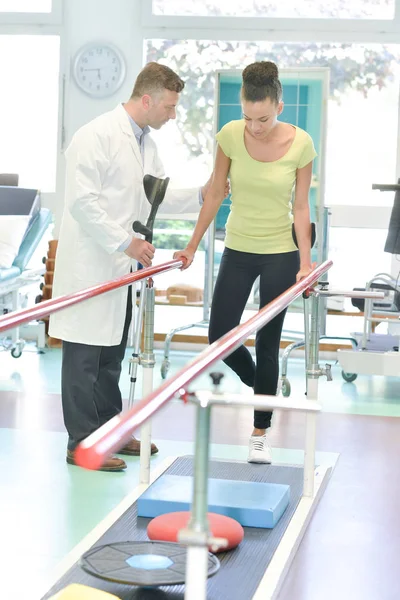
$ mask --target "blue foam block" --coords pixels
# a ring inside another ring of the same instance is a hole
[[[209,479],[208,498],[208,511],[228,516],[236,520],[243,526],[250,527],[273,528],[279,520],[288,505],[290,498],[290,489],[288,485],[268,483],[214,479]],[[163,475],[150,486],[138,499],[137,503],[138,517],[153,517],[172,512],[189,510],[192,500],[193,478],[185,476]]]

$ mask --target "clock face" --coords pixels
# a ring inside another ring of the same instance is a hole
[[[105,97],[113,94],[121,85],[125,76],[125,63],[123,58],[117,49],[109,45],[98,44],[87,46],[80,51],[75,59],[74,68],[74,74],[76,82],[82,90],[91,96],[96,97]]]

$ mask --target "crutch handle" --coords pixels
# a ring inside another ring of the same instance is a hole
[[[133,230],[135,232],[145,236],[145,240],[148,242],[152,243],[153,231],[148,228],[148,227],[144,225],[139,221],[135,221],[132,226]]]

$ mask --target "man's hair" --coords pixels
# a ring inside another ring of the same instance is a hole
[[[131,97],[134,98],[139,98],[146,94],[151,95],[163,92],[165,89],[179,93],[183,90],[185,84],[182,80],[173,70],[166,66],[155,62],[150,62],[141,70],[136,80]]]

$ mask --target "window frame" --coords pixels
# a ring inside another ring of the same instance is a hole
[[[268,30],[263,22],[263,29],[254,27],[254,22],[251,29],[232,30],[228,28],[228,23],[233,20],[226,18],[218,19],[218,24],[213,27],[209,18],[207,28],[200,28],[200,19],[188,18],[184,17],[180,19],[163,17],[156,21],[160,24],[155,28],[153,19],[148,19],[151,0],[142,0],[142,7],[146,8],[147,13],[142,15],[142,34],[143,64],[146,60],[146,41],[153,39],[220,40],[285,42],[289,43],[310,41],[330,43],[366,43],[399,44],[400,25],[398,17],[400,13],[400,0],[396,0],[396,12],[397,18],[391,22],[393,27],[385,31],[380,25],[383,21],[379,22],[379,28],[369,31],[358,28],[354,31],[343,27],[344,21],[340,21],[340,29],[311,29],[311,20],[306,20],[309,28],[303,31],[298,29],[301,20],[291,20],[297,29],[289,30],[287,21],[284,29],[278,29],[277,24],[273,30]],[[391,207],[383,207],[378,204],[353,206],[350,214],[347,206],[336,205],[329,210],[334,213],[330,227],[354,227],[387,229],[390,215]],[[393,175],[393,183],[400,177],[400,141],[396,151],[396,166]],[[398,110],[398,140],[400,140],[400,97],[399,93]],[[398,268],[396,256],[392,257],[392,270],[397,272]],[[371,28],[378,26],[378,21],[370,21]],[[166,18],[171,25],[166,26]],[[244,20],[240,19],[240,27]]]
[[[63,0],[52,0],[52,7],[51,12],[47,13],[16,12],[0,12],[0,26],[15,25],[61,25],[63,16]]]
[[[64,117],[66,101],[66,88],[68,67],[66,64],[67,51],[64,30],[61,25],[52,25],[52,26],[33,24],[26,25],[0,25],[0,35],[47,36],[58,36],[60,40],[59,67],[58,90],[58,115],[56,139],[56,161],[55,182],[54,191],[41,192],[42,205],[50,209],[54,216],[59,209],[59,199],[63,194],[64,177],[62,156],[65,134]]]
[[[285,32],[289,33],[306,32],[312,33],[321,32],[325,34],[349,32],[376,34],[377,31],[383,34],[400,33],[400,0],[395,0],[395,9],[393,19],[364,19],[278,18],[236,17],[155,15],[152,11],[152,0],[141,0],[142,28],[166,28],[170,31],[184,29],[192,29],[204,34],[204,30],[229,30],[231,39],[239,39],[231,33],[242,31],[248,40],[248,32],[258,32],[258,39],[270,39],[271,32]]]

